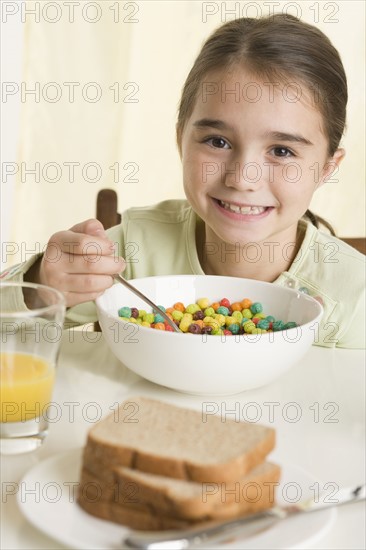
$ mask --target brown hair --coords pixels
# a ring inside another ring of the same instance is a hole
[[[252,18],[241,18],[226,23],[217,29],[205,42],[185,82],[179,106],[176,130],[178,147],[180,151],[183,131],[186,123],[192,113],[203,79],[209,72],[232,67],[239,64],[245,65],[251,73],[263,78],[284,82],[293,79],[301,83],[313,94],[323,119],[324,131],[328,141],[328,153],[331,158],[338,147],[345,128],[347,98],[347,82],[345,72],[339,54],[330,41],[319,29],[288,14],[275,14],[271,16],[256,19]],[[316,227],[322,222],[334,234],[330,225],[319,217],[308,211],[305,214]]]

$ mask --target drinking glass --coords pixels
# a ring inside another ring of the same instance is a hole
[[[0,282],[0,334],[1,338],[0,359],[1,384],[0,389],[0,445],[2,454],[16,454],[34,450],[42,444],[48,432],[47,410],[51,401],[55,377],[55,371],[62,333],[65,311],[65,301],[61,292],[47,286],[29,283]]]

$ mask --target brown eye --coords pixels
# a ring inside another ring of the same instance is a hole
[[[284,157],[293,156],[293,155],[292,151],[285,147],[275,147],[273,150],[275,156],[280,157]]]
[[[227,142],[222,138],[218,137],[214,137],[207,140],[207,144],[208,143],[214,147],[223,149],[224,148],[228,148],[229,146]]]

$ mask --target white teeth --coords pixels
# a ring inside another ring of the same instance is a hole
[[[249,214],[254,215],[258,215],[264,212],[265,211],[265,207],[259,206],[245,206],[241,207],[238,205],[233,204],[222,201],[220,201],[221,205],[226,209],[236,213],[239,213],[247,215]]]

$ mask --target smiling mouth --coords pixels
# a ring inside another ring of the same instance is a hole
[[[270,209],[271,207],[245,205],[240,207],[240,205],[227,202],[221,200],[217,200],[217,203],[224,209],[237,214],[248,215],[259,215]]]

